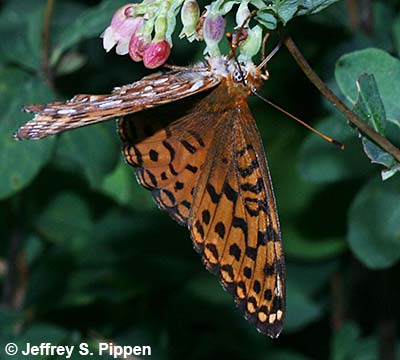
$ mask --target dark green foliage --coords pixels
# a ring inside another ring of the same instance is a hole
[[[126,2],[119,0],[90,1],[56,0],[52,21],[49,63],[53,78],[53,89],[43,69],[42,30],[46,1],[6,0],[0,7],[0,265],[0,283],[3,289],[3,302],[0,308],[0,359],[9,359],[2,350],[8,341],[24,347],[27,342],[75,345],[85,341],[93,349],[105,338],[119,345],[152,345],[152,359],[304,360],[309,359],[395,359],[399,341],[394,329],[399,320],[400,196],[399,164],[388,154],[350,127],[343,116],[324,101],[283,48],[268,65],[271,77],[262,90],[262,94],[346,145],[342,152],[256,99],[249,99],[264,142],[276,193],[287,263],[287,318],[285,330],[278,340],[272,340],[259,334],[247,323],[214,277],[205,270],[190,241],[189,233],[156,208],[149,193],[137,185],[133,172],[123,161],[114,121],[74,131],[40,141],[14,141],[11,134],[31,116],[20,111],[22,105],[71,98],[75,93],[107,92],[113,87],[137,80],[146,72],[141,65],[103,51],[99,35],[106,27],[115,9]],[[310,8],[310,1],[274,1],[275,11],[285,23],[298,14],[288,25],[288,30],[313,67],[338,95],[364,119],[396,145],[400,146],[400,8],[396,1],[373,1],[373,24],[350,28],[347,2],[321,1]],[[171,55],[174,63],[184,65],[201,59],[203,46],[175,40]],[[269,24],[272,14],[267,11],[260,19]],[[316,15],[308,15],[331,3],[335,3]],[[93,359],[108,359],[94,354]],[[84,358],[75,353],[73,359]]]

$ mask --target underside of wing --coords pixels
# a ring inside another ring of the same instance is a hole
[[[181,224],[189,227],[195,248],[201,255],[207,269],[218,276],[222,284],[234,297],[237,305],[244,313],[247,319],[256,326],[259,331],[273,337],[278,336],[282,329],[285,313],[285,271],[278,217],[266,160],[260,138],[246,101],[233,103],[223,83],[203,97],[191,103],[189,99],[157,109],[126,116],[119,122],[120,134],[124,144],[124,153],[128,162],[134,166],[139,183],[151,190],[158,205]],[[160,113],[161,108],[166,112]]]
[[[123,142],[123,152],[128,163],[134,167],[137,178],[141,185],[152,191],[152,195],[160,208],[168,212],[170,216],[183,225],[187,225],[192,203],[194,189],[200,173],[207,156],[208,149],[213,136],[213,130],[216,126],[197,103],[197,102],[207,94],[198,94],[193,97],[181,100],[176,104],[169,104],[159,108],[146,110],[139,113],[127,115],[118,121],[120,135]]]
[[[285,313],[285,270],[279,222],[267,164],[259,134],[247,104],[243,101],[225,112],[216,131],[216,136],[210,147],[206,162],[199,178],[194,196],[190,221],[190,228],[196,249],[202,254],[206,267],[212,272],[218,275],[223,285],[235,298],[237,306],[244,312],[247,319],[256,326],[259,331],[276,338],[282,330]]]
[[[23,139],[42,138],[68,130],[89,125],[157,106],[169,103],[195,94],[216,86],[220,80],[212,75],[207,70],[199,71],[194,68],[194,70],[177,70],[164,73],[157,73],[146,77],[134,83],[114,89],[113,93],[106,95],[78,95],[66,102],[56,102],[45,104],[24,106],[24,111],[35,113],[35,117],[24,125],[19,128],[15,135],[15,139]]]

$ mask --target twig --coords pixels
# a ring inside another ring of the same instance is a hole
[[[15,229],[12,234],[10,240],[9,256],[8,257],[5,272],[5,278],[3,290],[3,297],[2,301],[3,305],[9,308],[16,309],[21,308],[24,300],[26,289],[27,270],[26,269],[25,259],[22,250],[22,236],[19,230]]]
[[[47,82],[50,88],[54,89],[53,77],[50,64],[49,63],[50,41],[51,24],[51,20],[53,12],[54,6],[54,0],[47,0],[44,16],[44,21],[42,33],[42,60],[41,67],[44,74]]]
[[[400,163],[400,150],[393,145],[390,141],[378,133],[352,111],[328,88],[318,75],[316,74],[295,44],[290,36],[281,29],[281,37],[283,42],[301,69],[309,79],[327,99],[345,115],[350,122],[354,125],[365,135],[373,141],[388,153],[392,155]]]
[[[332,312],[331,323],[332,327],[335,332],[339,331],[342,327],[345,321],[344,293],[342,273],[337,272],[333,274],[331,281],[331,288],[332,308]]]
[[[396,360],[396,328],[395,321],[391,318],[387,318],[385,319],[381,319],[379,326],[379,360]]]
[[[346,0],[347,13],[348,13],[350,25],[353,31],[359,30],[358,29],[360,21],[359,8],[358,0]]]

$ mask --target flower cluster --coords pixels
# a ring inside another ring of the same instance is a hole
[[[248,27],[250,12],[248,6],[251,0],[237,1],[216,0],[206,7],[201,16],[197,0],[144,0],[140,3],[134,3],[126,4],[115,12],[110,24],[102,35],[104,48],[108,53],[115,45],[117,54],[122,55],[129,54],[133,61],[139,62],[143,61],[144,66],[148,68],[155,68],[164,64],[170,55],[172,44],[171,36],[176,26],[176,17],[180,11],[183,28],[179,36],[181,38],[185,37],[191,42],[195,40],[204,40],[206,47],[203,53],[212,56],[220,55],[219,44],[225,35],[225,21],[224,16],[231,10],[234,5],[239,4],[236,16],[237,28],[246,25],[246,37],[239,42],[240,61],[249,61],[259,51],[261,44],[262,30],[259,24],[252,28]]]

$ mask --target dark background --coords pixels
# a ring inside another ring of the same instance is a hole
[[[75,93],[108,93],[113,87],[137,80],[149,71],[125,57],[105,53],[99,37],[121,2],[55,0],[48,54],[43,47],[42,35],[45,1],[8,1],[0,2],[0,213],[0,284],[2,291],[0,314],[0,345],[12,341],[22,345],[28,341],[72,345],[84,341],[94,344],[103,338],[121,345],[151,344],[154,359],[267,359],[290,360],[317,359],[400,359],[398,342],[399,300],[399,267],[395,256],[379,267],[370,266],[349,243],[352,227],[362,214],[354,203],[361,193],[389,188],[398,195],[399,183],[395,178],[381,184],[379,167],[368,162],[356,137],[341,114],[331,108],[307,79],[283,47],[269,64],[270,80],[265,83],[262,94],[345,144],[346,150],[341,152],[256,98],[249,101],[264,142],[277,199],[287,263],[287,323],[280,338],[272,340],[256,332],[235,308],[231,297],[223,291],[216,278],[207,272],[192,247],[188,231],[157,209],[148,192],[137,185],[131,168],[124,163],[114,121],[67,133],[55,138],[33,142],[14,142],[10,135],[31,116],[19,112],[23,104],[71,98]],[[319,75],[340,95],[334,79],[335,62],[344,53],[373,46],[398,56],[399,1],[340,1],[317,15],[295,18],[288,24],[288,31]],[[201,58],[204,44],[191,44],[175,39],[171,57],[174,64],[187,65]],[[375,208],[363,208],[371,217],[371,227],[385,206],[378,195]],[[390,251],[389,256],[400,252],[399,230]],[[0,347],[0,359],[8,358]],[[181,30],[179,20],[175,34]],[[392,79],[394,86],[400,79]]]

